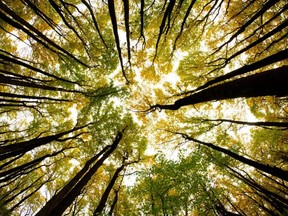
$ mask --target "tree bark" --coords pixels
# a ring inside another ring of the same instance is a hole
[[[136,48],[141,38],[143,38],[143,44],[144,46],[146,42],[144,32],[144,7],[145,3],[144,0],[141,0],[140,7],[140,35],[136,44]]]
[[[17,177],[20,177],[21,175],[29,173],[28,169],[29,170],[34,167],[47,158],[53,157],[63,152],[70,148],[62,148],[62,149],[53,153],[47,154],[43,156],[29,162],[15,167],[5,171],[0,172],[0,182],[3,182],[8,181]],[[2,178],[4,179],[1,179]]]
[[[79,83],[75,82],[59,77],[42,70],[31,65],[17,59],[13,58],[10,57],[2,54],[0,54],[0,59],[3,59],[5,61],[22,66],[34,71],[42,74],[49,77],[55,78],[57,80],[74,84],[78,84]]]
[[[119,37],[118,33],[117,24],[116,14],[115,11],[114,0],[108,0],[108,2],[109,12],[112,24],[114,36],[118,53],[118,56],[119,58],[122,71],[122,74],[125,79],[128,84],[129,82],[129,81],[127,77],[125,72],[123,63],[122,54],[121,50]]]
[[[229,156],[234,159],[240,162],[251,166],[266,173],[270,174],[283,180],[288,181],[288,171],[282,169],[274,166],[273,167],[259,162],[253,160],[242,156],[229,150],[215,145],[211,143],[204,142],[188,136],[188,135],[181,133],[177,133],[180,134],[186,139],[197,143],[203,146],[205,146],[214,150],[222,153]]]
[[[279,97],[288,96],[288,66],[283,66],[279,68],[273,69],[252,75],[228,82],[217,85],[203,90],[186,97],[176,100],[174,104],[166,105],[159,105],[159,104],[152,106],[149,110],[161,109],[176,110],[184,106],[197,104],[199,103],[218,100],[232,99],[241,97],[246,98],[262,96],[274,96]]]
[[[247,125],[252,126],[267,127],[271,127],[284,128],[288,128],[288,122],[259,122],[261,121],[255,122],[240,121],[229,119],[203,119],[202,123],[203,122],[221,122],[219,123],[226,122],[236,124]]]
[[[108,215],[111,216],[112,216],[113,212],[118,201],[118,197],[119,189],[117,190],[114,189],[115,195],[110,209]]]
[[[83,126],[74,128],[70,130],[62,132],[57,134],[39,138],[35,138],[27,141],[20,142],[15,144],[11,144],[6,146],[1,146],[0,149],[0,161],[11,157],[17,156],[21,154],[25,153],[35,148],[46,144],[53,141],[62,141],[58,139],[65,135],[78,130],[82,129],[86,127],[92,123],[90,123]]]
[[[103,163],[113,152],[117,147],[122,138],[124,129],[122,132],[118,132],[114,141],[112,145],[107,146],[101,151],[87,162],[80,172],[73,178],[54,196],[49,200],[46,204],[35,216],[47,216],[45,215],[61,216],[64,212],[73,202],[76,198],[81,192],[81,191]],[[91,168],[91,166],[94,162],[94,164]]]
[[[168,19],[170,20],[170,17],[173,9],[176,2],[175,0],[170,0],[168,5],[163,16],[163,18],[160,26],[157,40],[155,48],[155,55],[153,61],[154,62],[157,56],[158,48],[161,37],[164,32],[164,28],[166,23],[167,18]],[[168,31],[169,27],[169,25],[167,28]]]
[[[223,81],[228,81],[228,80],[237,76],[247,74],[245,73],[251,72],[253,71],[277,62],[282,61],[288,58],[288,49],[285,49],[258,61],[244,66],[226,74],[215,78],[211,80],[200,86],[194,90],[183,93],[185,94],[189,94],[194,93],[196,92],[212,86],[213,85],[218,84]]]
[[[90,68],[90,66],[80,60],[72,54],[65,49],[61,47],[56,43],[47,37],[37,29],[19,16],[12,10],[7,6],[4,3],[0,2],[1,9],[11,16],[13,19],[17,20],[18,23],[15,22],[11,19],[2,13],[2,15],[4,15],[5,19],[3,20],[8,21],[8,20],[13,21],[9,23],[14,24],[14,27],[19,28],[25,32],[27,33],[29,32],[31,33],[31,31],[37,34],[36,41],[40,42],[41,40],[38,40],[38,38],[43,38],[41,39],[45,41],[45,43],[51,44],[50,45],[64,53],[68,56],[76,61],[82,65],[88,68]],[[30,34],[31,37],[35,39],[35,35],[33,34]],[[24,27],[24,26],[27,28],[26,30]]]
[[[127,44],[128,60],[130,67],[131,65],[131,59],[130,42],[130,37],[129,20],[129,0],[123,0],[124,10],[124,16],[125,24],[126,38]]]
[[[182,22],[181,24],[181,28],[180,31],[176,37],[175,41],[174,41],[172,53],[176,50],[176,45],[178,40],[182,34],[187,20],[189,15],[190,15],[190,12],[194,5],[196,1],[197,0],[192,0],[186,12]]]
[[[118,177],[120,172],[124,169],[125,165],[123,164],[121,167],[117,168],[111,180],[105,190],[102,196],[98,205],[93,214],[93,216],[101,215],[104,209],[110,193]]]
[[[260,193],[258,195],[269,203],[277,209],[281,215],[287,213],[288,206],[287,204],[288,200],[284,197],[280,196],[280,195],[273,192],[265,188],[261,185],[259,184],[248,175],[247,177],[242,174],[234,169],[226,165],[225,165],[231,172],[232,175],[241,180],[255,191]]]
[[[264,13],[277,3],[280,1],[278,0],[270,0],[265,3],[261,9],[244,24],[237,30],[237,32],[232,35],[229,39],[229,40],[224,43],[215,51],[210,55],[212,55],[216,53],[221,49],[227,44],[229,43],[235,38],[243,32],[244,32],[247,27],[251,24],[258,18],[261,16],[263,16]]]

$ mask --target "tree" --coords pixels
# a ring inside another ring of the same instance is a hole
[[[89,160],[86,163],[82,170],[72,179],[50,200],[47,203],[36,215],[47,215],[51,214],[58,215],[62,215],[66,208],[70,206],[75,198],[79,195],[80,192],[90,179],[93,175],[103,163],[116,148],[122,138],[124,130],[117,133],[112,145],[104,147],[102,150]]]
[[[73,137],[63,138],[65,139],[60,139],[61,137],[70,133],[84,128],[91,124],[90,123],[83,126],[77,127],[67,131],[53,135],[48,136],[39,138],[36,138],[28,141],[20,142],[15,144],[4,146],[1,147],[0,151],[1,157],[0,155],[0,160],[2,160],[22,154],[24,154],[34,148],[44,145],[53,141],[64,141],[75,138],[76,137],[82,134],[83,133],[78,134]]]
[[[225,154],[230,156],[230,157],[239,161],[245,164],[247,164],[254,167],[255,168],[270,174],[276,177],[278,177],[284,180],[288,181],[287,175],[287,171],[285,170],[280,169],[276,167],[274,167],[246,158],[231,151],[223,148],[219,146],[215,145],[211,143],[207,143],[196,139],[185,134],[180,134],[186,139],[192,141],[204,146],[211,148],[216,151],[218,151]]]
[[[277,0],[241,1],[237,0],[167,0],[163,1],[149,0],[130,1],[126,0],[105,1],[75,0],[17,0],[13,1],[3,0],[0,5],[0,209],[14,215],[216,215],[282,215],[287,213],[287,144],[288,84],[287,19],[287,1]]]
[[[177,100],[171,105],[156,105],[152,106],[148,111],[152,109],[165,109],[176,110],[183,106],[189,105],[193,105],[198,103],[210,101],[215,100],[220,100],[231,99],[239,97],[245,97],[245,98],[261,96],[271,96],[282,97],[287,96],[288,90],[285,84],[288,80],[287,72],[288,66],[283,66],[283,67],[263,72],[253,75],[228,82],[214,86],[193,94]]]

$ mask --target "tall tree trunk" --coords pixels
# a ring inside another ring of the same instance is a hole
[[[152,106],[149,110],[161,109],[176,110],[183,106],[192,105],[204,102],[219,100],[231,99],[243,97],[245,98],[263,96],[275,96],[277,97],[288,96],[288,66],[283,66],[277,69],[273,69],[263,72],[259,73],[228,82],[217,85],[203,90],[186,97],[176,100],[174,104],[166,105],[159,105],[159,104]]]
[[[108,49],[108,47],[105,42],[100,30],[98,24],[96,20],[96,18],[94,14],[93,10],[91,6],[86,0],[82,0],[82,3],[86,6],[89,11],[93,21],[94,25],[99,36],[106,49]]]
[[[75,60],[75,61],[88,68],[90,68],[90,66],[80,60],[72,54],[65,49],[58,45],[58,44],[47,37],[40,31],[33,26],[28,22],[19,16],[12,10],[7,6],[4,3],[0,2],[0,5],[1,9],[11,16],[14,20],[11,19],[4,14],[0,12],[2,19],[3,19],[8,23],[16,28],[17,28],[23,31],[37,41],[46,47],[47,47],[47,44],[66,54],[66,55]],[[33,32],[38,35],[36,36],[31,32]],[[17,22],[13,21],[17,19]]]
[[[60,99],[47,97],[41,96],[36,96],[24,95],[16,94],[12,93],[0,92],[0,96],[2,97],[15,98],[22,98],[20,99],[24,98],[38,100],[45,100],[61,102],[69,102],[72,100],[64,99]]]
[[[0,183],[3,182],[8,181],[15,178],[28,173],[37,165],[47,158],[53,157],[59,154],[64,152],[66,150],[72,148],[62,148],[62,149],[53,153],[47,154],[43,156],[29,162],[4,171],[0,172]]]
[[[282,169],[274,166],[273,167],[256,161],[250,159],[242,156],[229,150],[215,145],[211,143],[204,142],[188,136],[188,135],[181,133],[177,133],[180,134],[186,139],[197,143],[203,146],[205,146],[214,150],[220,152],[233,158],[237,160],[238,161],[251,166],[266,173],[270,174],[283,180],[288,181],[288,171]]]
[[[75,90],[63,89],[65,88],[51,86],[39,84],[29,81],[29,82],[18,79],[20,78],[15,78],[8,76],[7,76],[0,74],[0,83],[5,84],[7,84],[17,86],[21,86],[25,87],[41,89],[46,90],[56,91],[67,92],[78,93],[83,93],[81,94],[85,93],[77,90]]]
[[[268,1],[264,4],[263,5],[261,9],[256,13],[244,24],[229,38],[229,40],[224,43],[215,51],[210,55],[212,55],[216,53],[220,50],[226,45],[229,43],[235,38],[243,32],[244,32],[247,27],[251,24],[258,18],[262,16],[263,16],[264,13],[277,3],[280,1],[278,0],[271,0],[269,1]]]
[[[74,128],[70,130],[66,131],[53,135],[43,137],[39,138],[35,138],[27,141],[21,142],[0,147],[0,161],[11,157],[17,156],[21,154],[25,153],[35,148],[49,143],[53,141],[64,141],[62,140],[58,140],[63,136],[73,132],[84,128],[91,124],[91,123],[75,128]],[[69,138],[73,139],[73,136]]]
[[[288,128],[288,122],[274,122],[268,121],[270,122],[264,122],[260,121],[254,122],[240,121],[229,119],[203,119],[202,123],[203,122],[217,122],[221,123],[224,122],[236,124],[247,125],[251,126],[268,127],[274,127],[282,129],[284,128],[284,129]]]
[[[124,68],[122,54],[120,45],[120,41],[118,31],[116,15],[114,3],[114,0],[108,0],[108,2],[109,12],[112,24],[114,36],[118,53],[118,55],[120,62],[122,73],[122,74],[125,79],[128,84],[129,82],[129,81],[126,75],[125,69]]]
[[[176,37],[174,42],[173,47],[172,54],[176,49],[176,45],[178,40],[182,34],[187,20],[189,15],[190,15],[191,10],[193,7],[196,1],[197,0],[192,0],[186,12],[182,22],[181,24],[181,28],[180,31]]]
[[[27,68],[36,72],[44,75],[50,77],[55,78],[57,80],[74,84],[78,84],[81,85],[79,83],[62,78],[45,71],[44,71],[41,69],[34,67],[34,66],[23,61],[18,60],[19,58],[18,59],[10,57],[6,55],[4,55],[0,53],[0,59],[4,61],[5,62],[9,62],[13,64],[19,65]]]
[[[283,197],[280,195],[269,190],[265,188],[254,180],[247,174],[247,176],[245,176],[239,172],[232,168],[226,165],[225,165],[230,171],[232,175],[244,182],[246,184],[254,190],[258,195],[269,203],[277,209],[281,215],[287,215],[284,213],[288,213],[288,202],[287,198]]]
[[[116,137],[112,145],[107,146],[101,151],[93,157],[88,161],[87,161],[85,165],[79,173],[73,178],[54,196],[49,200],[46,204],[35,216],[47,216],[45,215],[61,216],[64,212],[73,202],[81,192],[81,191],[103,163],[113,152],[117,147],[123,136],[123,131],[117,133]],[[91,166],[94,162],[94,164],[91,168]]]
[[[114,188],[115,195],[110,209],[108,215],[111,216],[112,216],[113,213],[116,205],[118,201],[118,197],[119,189],[115,190]]]
[[[130,36],[129,19],[129,0],[123,0],[124,10],[124,18],[125,22],[126,38],[127,46],[128,60],[130,67],[131,65],[131,58],[130,41]]]
[[[165,24],[166,26],[166,22],[167,18],[169,21],[172,13],[172,11],[176,2],[175,0],[170,0],[168,5],[163,16],[159,30],[157,41],[155,47],[155,55],[153,61],[154,62],[157,56],[158,51],[158,47],[160,42],[161,37],[164,32]],[[167,32],[169,28],[170,27],[168,22],[167,28]],[[166,5],[166,2],[165,3]]]
[[[274,54],[260,60],[244,66],[234,70],[226,74],[217,77],[211,80],[191,91],[185,92],[183,94],[179,94],[181,95],[185,94],[185,95],[194,93],[204,89],[212,86],[213,85],[221,83],[219,82],[227,81],[240,75],[243,75],[253,71],[264,67],[270,65],[284,60],[288,58],[288,49],[286,49],[278,52]]]
[[[102,196],[98,205],[93,214],[94,216],[101,215],[104,209],[110,193],[118,177],[120,172],[124,169],[125,165],[123,164],[121,167],[117,168],[111,180],[105,190]]]

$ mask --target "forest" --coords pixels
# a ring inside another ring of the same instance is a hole
[[[71,0],[0,0],[0,216],[13,216],[146,216],[288,216],[288,0]]]

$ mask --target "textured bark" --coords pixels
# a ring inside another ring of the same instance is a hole
[[[114,0],[108,0],[108,2],[109,12],[112,24],[114,36],[118,53],[118,56],[119,58],[122,71],[122,74],[125,79],[128,84],[129,82],[129,81],[126,75],[124,68],[123,62],[121,49],[120,44],[118,32],[117,23],[116,15],[115,11]]]
[[[99,36],[102,42],[106,48],[108,48],[106,44],[99,28],[96,18],[92,9],[88,2],[86,0],[82,0],[82,2],[88,9],[92,18],[94,25]]]
[[[288,128],[288,122],[255,122],[240,121],[228,119],[204,119],[203,122],[220,122],[218,123],[226,122],[236,124],[247,125],[251,126],[268,127],[286,128]]]
[[[46,76],[54,78],[57,80],[70,83],[77,84],[79,83],[75,82],[59,77],[42,70],[42,69],[37,68],[31,65],[17,59],[9,57],[5,55],[0,54],[0,59],[4,60],[6,62],[11,62],[11,63],[19,65],[25,67],[38,73],[40,73]]]
[[[54,196],[49,200],[46,204],[35,216],[47,216],[45,215],[61,216],[64,212],[73,202],[81,192],[81,191],[103,163],[113,152],[117,147],[122,138],[122,132],[117,133],[116,137],[112,145],[107,146],[101,151],[89,160],[78,174],[73,178]]]
[[[223,81],[228,81],[228,80],[237,76],[247,74],[245,73],[251,72],[253,71],[277,62],[282,61],[288,58],[288,49],[285,49],[258,61],[248,65],[246,65],[233,71],[221,76],[215,78],[202,85],[196,89],[192,91],[187,92],[186,94],[194,93],[197,91],[199,91],[206,88],[219,83]]]
[[[288,181],[288,171],[282,169],[274,166],[273,167],[259,162],[253,160],[242,156],[229,150],[218,146],[211,143],[204,142],[188,136],[185,134],[178,133],[180,134],[186,139],[197,143],[203,146],[205,146],[214,150],[222,153],[229,156],[234,159],[238,161],[251,166],[266,173],[270,174],[283,180]]]
[[[270,8],[280,1],[281,0],[268,0],[259,11],[255,14],[243,25],[237,30],[237,32],[232,35],[229,39],[229,40],[224,43],[215,51],[210,55],[212,55],[216,53],[226,45],[232,41],[235,38],[243,32],[244,32],[247,27],[251,24],[258,18],[264,14]]]
[[[104,209],[110,193],[120,173],[124,168],[125,167],[124,163],[121,167],[117,168],[113,176],[105,190],[102,196],[98,205],[93,214],[94,216],[101,215]]]
[[[60,138],[65,135],[84,128],[88,126],[90,123],[83,126],[74,128],[70,130],[62,132],[57,134],[39,138],[35,138],[27,141],[20,142],[15,144],[11,144],[6,146],[1,146],[0,149],[0,161],[5,159],[23,154],[37,147],[44,145],[53,141],[61,141]]]
[[[23,31],[33,38],[34,39],[46,47],[47,47],[47,43],[48,44],[65,54],[76,61],[77,62],[84,66],[89,68],[90,66],[80,60],[70,53],[65,49],[61,47],[43,34],[37,29],[19,16],[7,6],[4,3],[0,2],[0,6],[3,11],[4,11],[16,20],[17,22],[14,21],[1,12],[0,14],[1,14],[0,18],[7,22],[13,26]],[[38,35],[37,36],[36,38],[35,35],[31,32],[33,32]],[[42,40],[39,39],[41,38]]]
[[[155,56],[153,61],[153,63],[156,57],[157,57],[157,53],[159,44],[161,37],[164,32],[164,28],[166,24],[166,22],[167,18],[169,22],[171,15],[171,14],[174,7],[176,1],[174,0],[170,0],[168,5],[163,16],[163,18],[160,26],[157,40],[155,48]],[[169,26],[169,25],[168,23],[167,30],[168,32]]]
[[[274,69],[252,75],[228,82],[217,85],[203,90],[175,101],[175,104],[165,105],[155,105],[151,107],[148,111],[158,109],[163,109],[176,110],[184,106],[197,104],[200,103],[218,100],[232,99],[241,97],[246,98],[264,96],[274,96],[279,97],[288,96],[288,66],[284,66],[280,68]]]

